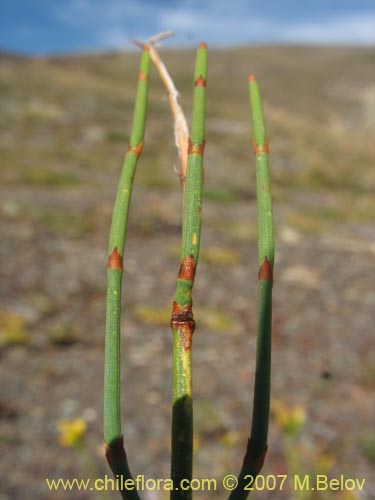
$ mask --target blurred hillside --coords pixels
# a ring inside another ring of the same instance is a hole
[[[365,492],[295,492],[290,486],[281,492],[255,492],[252,498],[375,499],[375,483],[370,474],[375,460],[375,437],[372,423],[375,368],[374,334],[374,157],[375,93],[373,81],[374,49],[365,48],[252,47],[234,50],[210,50],[209,59],[202,243],[194,297],[197,324],[193,346],[195,397],[195,476],[220,479],[226,474],[237,474],[242,461],[251,415],[256,330],[257,270],[255,178],[247,87],[247,75],[254,72],[261,87],[271,151],[271,171],[276,231],[276,262],[274,295],[273,408],[268,453],[264,474],[331,474],[366,479]],[[41,59],[29,59],[0,54],[0,217],[0,359],[0,444],[2,452],[0,500],[34,499],[117,498],[97,492],[48,492],[44,478],[101,477],[109,472],[102,451],[102,379],[107,247],[113,201],[130,132],[139,61],[138,52]],[[152,71],[145,145],[136,176],[125,257],[123,335],[123,415],[125,439],[132,472],[155,478],[169,476],[169,441],[172,347],[168,324],[178,265],[182,192],[173,168],[178,165],[169,106],[157,74]],[[160,51],[181,95],[181,103],[190,118],[194,56],[193,51]],[[78,449],[59,445],[58,422],[83,417],[88,425],[83,446]],[[222,487],[215,493],[196,493],[196,498],[227,498]],[[168,498],[160,492],[143,498]],[[293,429],[295,414],[300,425]]]

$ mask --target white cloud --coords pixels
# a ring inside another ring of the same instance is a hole
[[[252,0],[233,0],[229,2],[221,2],[217,0],[207,0],[204,4],[199,0],[186,0],[165,7],[162,3],[141,0],[108,0],[104,3],[98,0],[66,0],[63,7],[60,3],[56,16],[65,24],[77,28],[82,28],[94,35],[96,48],[121,48],[129,45],[128,37],[133,36],[143,39],[166,29],[176,31],[175,43],[190,43],[193,38],[196,42],[203,39],[212,45],[225,45],[244,44],[254,42],[269,43],[343,43],[370,44],[375,42],[375,15],[353,15],[339,16],[313,21],[308,20],[298,21],[293,18],[278,20],[268,18],[266,13],[249,9]]]
[[[375,42],[375,15],[357,15],[337,16],[330,19],[311,21],[299,21],[293,20],[280,22],[256,15],[241,15],[241,11],[236,3],[236,9],[231,8],[229,3],[225,9],[215,7],[204,11],[197,9],[186,8],[163,10],[161,17],[162,29],[172,29],[178,33],[190,33],[197,34],[209,42],[219,45],[253,42],[329,43],[370,44]]]
[[[129,45],[129,36],[126,35],[123,30],[116,28],[112,28],[114,29],[104,30],[101,34],[99,38],[100,39],[100,43],[103,47],[107,47],[119,49]]]
[[[290,31],[284,33],[285,40],[289,41],[306,42],[333,43],[344,43],[367,44],[371,44],[375,42],[375,15],[351,15],[353,16],[338,17],[334,19],[312,23],[306,22],[293,25],[290,27]]]
[[[161,10],[157,3],[149,3],[143,0],[130,1],[118,0],[107,0],[105,3],[97,0],[65,0],[65,2],[58,5],[54,11],[56,17],[65,23],[74,26],[85,24],[95,26],[101,25],[116,26],[122,24],[124,28],[130,25],[132,20],[138,20],[143,19],[145,23],[157,13]]]
[[[261,35],[263,29],[267,29],[267,22],[258,18],[229,16],[210,12],[204,12],[184,10],[165,11],[161,17],[161,21],[164,26],[169,25],[175,30],[200,32],[207,33],[208,36],[213,36],[218,41],[222,40],[225,41],[226,37],[240,37],[251,31]]]

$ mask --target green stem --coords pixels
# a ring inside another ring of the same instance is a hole
[[[147,110],[148,90],[148,81],[150,65],[150,56],[147,46],[142,54],[130,144],[124,162],[114,207],[109,242],[109,249],[106,318],[104,383],[104,435],[107,458],[114,475],[122,475],[124,479],[129,479],[131,476],[122,442],[120,406],[120,326],[121,304],[121,287],[123,268],[122,264],[133,181],[139,156],[142,150]],[[126,499],[139,499],[138,493],[134,491],[121,491],[122,497]]]
[[[246,452],[238,479],[238,487],[229,495],[230,500],[246,499],[249,492],[244,490],[244,486],[250,483],[248,476],[256,477],[261,470],[267,449],[267,440],[270,402],[271,338],[273,270],[274,260],[274,242],[272,209],[268,157],[268,143],[264,126],[262,104],[258,86],[254,76],[250,74],[249,87],[253,126],[253,146],[256,157],[256,171],[258,222],[258,255],[259,265],[258,302],[258,326],[256,368],[254,389],[253,414],[251,432]]]
[[[196,268],[199,256],[203,173],[203,155],[205,140],[205,111],[207,68],[207,47],[203,42],[199,47],[197,52],[194,79],[194,96],[191,132],[189,141],[183,215],[181,260],[171,321],[171,326],[173,337],[173,394],[171,475],[175,489],[171,493],[171,500],[191,499],[192,493],[191,489],[184,491],[179,487],[183,479],[192,480],[193,428],[192,391],[192,360],[191,353],[192,337],[195,326],[192,309],[192,292]]]

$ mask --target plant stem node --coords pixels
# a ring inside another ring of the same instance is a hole
[[[146,81],[147,83],[148,79],[148,76],[142,71],[140,71],[139,74],[138,80],[141,81]]]
[[[268,447],[267,447],[261,452],[255,452],[252,443],[251,439],[248,440],[247,448],[243,463],[247,466],[247,470],[251,470],[254,477],[258,475],[263,466]]]
[[[182,345],[185,350],[191,349],[192,341],[192,336],[194,332],[195,328],[195,322],[193,317],[192,306],[192,302],[183,306],[180,305],[174,300],[171,321],[171,325],[172,329],[176,330],[180,333],[181,337]]]
[[[178,276],[179,279],[182,279],[192,281],[194,280],[196,269],[196,262],[193,255],[190,254],[181,260]]]
[[[202,156],[203,156],[204,152],[205,145],[206,141],[204,141],[200,143],[193,143],[189,137],[188,146],[188,155],[195,154]]]
[[[268,281],[272,281],[273,279],[273,270],[272,266],[267,257],[265,257],[264,260],[259,269],[258,278],[260,280]]]
[[[206,87],[206,81],[202,75],[200,75],[195,81],[194,85],[196,86],[194,87]]]
[[[126,453],[124,448],[123,439],[123,435],[113,441],[109,445],[108,443],[104,443],[105,450],[105,454],[107,461],[109,465],[112,470],[118,463],[123,463],[127,461]]]
[[[127,153],[133,153],[137,155],[138,156],[140,156],[142,152],[144,144],[144,141],[141,141],[140,143],[134,146],[130,145],[128,146]]]
[[[254,140],[253,138],[251,139],[252,143],[252,147],[255,155],[256,154],[261,153],[265,153],[269,154],[269,139],[267,139],[265,144],[263,145],[257,145]]]
[[[122,258],[116,246],[111,253],[108,259],[108,269],[112,269],[123,270],[122,259]]]

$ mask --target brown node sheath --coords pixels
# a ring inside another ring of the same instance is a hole
[[[180,264],[179,272],[178,274],[178,278],[181,279],[192,281],[194,280],[196,269],[196,263],[193,255],[189,253],[189,255],[183,258]]]
[[[174,300],[171,319],[171,327],[180,333],[182,345],[185,350],[191,349],[192,342],[192,338],[195,328],[195,323],[192,310],[192,301],[184,305],[180,305]],[[178,279],[193,281],[195,276],[196,268],[196,262],[193,255],[191,254],[183,258],[180,264]]]
[[[138,80],[141,81],[148,81],[148,76],[142,71],[140,71],[139,74]]]
[[[180,305],[174,300],[173,305],[171,320],[171,325],[172,329],[176,330],[180,333],[182,345],[185,351],[191,349],[192,343],[192,336],[194,332],[195,328],[195,322],[193,317],[192,306],[192,302],[183,306]]]
[[[140,156],[142,152],[144,144],[144,141],[141,141],[140,143],[134,146],[129,145],[127,151],[129,153],[133,153],[137,155],[138,156]]]
[[[261,452],[255,453],[250,439],[248,439],[247,448],[245,456],[243,462],[243,466],[252,471],[254,476],[258,475],[261,470],[263,466],[268,447],[267,447]]]
[[[184,350],[188,350],[191,349],[192,343],[192,338],[195,328],[195,323],[192,310],[192,301],[184,305],[180,305],[174,300],[171,318],[171,327],[179,332]],[[195,276],[196,268],[196,262],[193,255],[191,254],[183,258],[180,264],[178,279],[193,281]]]
[[[201,74],[195,81],[194,85],[196,86],[194,87],[206,87],[206,81]]]
[[[273,270],[272,266],[267,257],[265,257],[264,260],[259,269],[258,278],[259,280],[272,281],[273,279]]]
[[[249,77],[249,81],[256,81],[254,74],[250,74]]]
[[[200,43],[198,48],[201,49],[207,49],[207,44],[204,42],[202,42]]]
[[[201,143],[197,144],[192,142],[190,138],[189,137],[188,146],[188,155],[192,154],[196,154],[202,156],[203,156],[204,152],[205,145],[206,141],[204,141]]]
[[[109,256],[108,261],[108,269],[112,269],[123,270],[122,259],[121,255],[118,251],[117,247],[115,247]]]
[[[110,444],[104,443],[105,451],[105,455],[108,463],[112,471],[117,463],[122,463],[126,462],[127,458],[123,442],[123,435],[122,435]]]
[[[264,145],[257,145],[252,137],[252,147],[255,155],[256,154],[261,153],[265,153],[269,154],[269,139],[266,140],[266,144]]]

